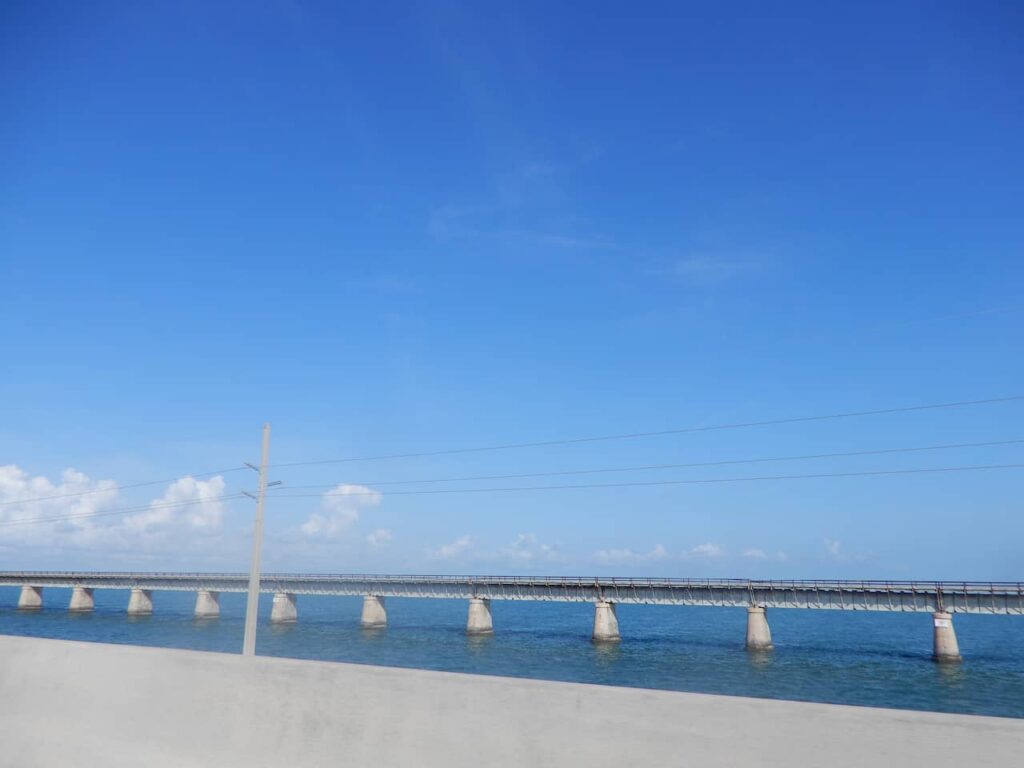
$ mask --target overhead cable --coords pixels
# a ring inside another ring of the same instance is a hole
[[[957,472],[981,470],[995,470],[1024,468],[1024,464],[979,465],[950,467],[808,474],[695,479],[612,483],[505,487],[400,491],[389,492],[387,496],[483,493],[518,491],[535,491],[654,486],[666,486],[696,484],[718,484],[740,482],[828,478],[835,478]],[[275,498],[315,498],[379,496],[379,492],[369,490],[316,494],[297,494],[275,493]]]
[[[809,422],[961,407],[975,405],[1002,403],[1024,400],[1024,394],[1006,397],[941,403],[913,406],[847,412],[810,416],[742,422],[661,430],[503,444],[474,447],[316,460],[271,464],[269,468],[279,468],[437,456],[587,443],[673,435]]]
[[[698,462],[662,464],[524,473],[402,480],[366,481],[343,481],[347,484],[379,487],[397,485],[431,484],[436,483],[563,476],[688,468],[791,461],[831,458],[838,458],[955,449],[1001,446],[1024,443],[1024,439],[935,445],[912,447],[783,456]],[[330,484],[288,485],[288,490],[303,489],[333,488],[342,483],[338,482]]]

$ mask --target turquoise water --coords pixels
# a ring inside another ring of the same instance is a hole
[[[495,631],[493,637],[465,637],[466,601],[389,598],[387,629],[367,631],[358,627],[362,598],[298,596],[299,623],[283,627],[269,626],[270,595],[262,598],[258,653],[267,655],[672,690],[1016,717],[1024,717],[1024,617],[956,615],[955,624],[965,662],[958,665],[937,665],[931,661],[931,615],[784,610],[769,611],[775,651],[752,655],[743,649],[746,614],[742,609],[622,605],[617,608],[623,642],[610,647],[589,642],[594,607],[583,603],[492,602]],[[154,592],[154,615],[147,617],[126,617],[127,590],[98,590],[93,614],[68,614],[69,589],[46,588],[41,612],[17,612],[18,588],[0,589],[0,633],[55,638],[239,653],[243,631],[244,595],[221,594],[221,618],[210,622],[192,619],[193,593]]]

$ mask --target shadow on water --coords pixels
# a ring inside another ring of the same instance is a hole
[[[931,662],[931,652],[881,648],[847,647],[813,643],[802,643],[798,645],[788,645],[784,642],[774,641],[775,649],[801,653],[820,654],[824,656],[867,657],[872,657],[880,659],[901,659],[915,661],[927,660]]]
[[[616,664],[622,657],[622,651],[621,642],[601,642],[595,641],[591,643],[594,650],[594,657],[599,666],[606,667]]]
[[[761,673],[769,671],[775,660],[775,654],[774,650],[747,649],[746,653],[749,666],[755,671]]]
[[[622,640],[632,646],[643,647],[645,646],[655,648],[662,646],[675,646],[682,642],[688,647],[711,649],[723,649],[729,650],[737,648],[737,641],[730,639],[719,638],[707,639],[696,637],[686,637],[682,639],[675,637],[651,637],[624,635]],[[579,633],[566,633],[565,637],[577,637]],[[741,637],[738,647],[743,647]]]
[[[933,663],[936,673],[935,678],[944,686],[961,686],[967,681],[969,676],[962,663],[953,662]]]
[[[494,641],[494,633],[466,635],[466,646],[469,652],[476,656],[482,655],[490,648]]]
[[[385,627],[360,627],[359,632],[364,643],[379,643],[385,640],[388,634]]]

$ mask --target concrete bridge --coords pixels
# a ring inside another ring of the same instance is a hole
[[[770,608],[931,612],[935,660],[954,661],[961,659],[953,624],[953,613],[1024,615],[1024,582],[979,582],[847,581],[836,580],[768,581],[733,579],[694,579],[575,577],[408,576],[372,575],[266,574],[261,577],[261,592],[274,594],[271,622],[278,623],[297,621],[296,595],[360,595],[364,598],[361,622],[367,629],[387,626],[386,597],[452,598],[468,600],[467,634],[492,633],[491,600],[587,602],[596,605],[592,637],[597,642],[619,641],[616,604],[702,605],[747,608],[746,648],[766,651],[773,646],[766,610]],[[0,572],[0,586],[21,586],[18,608],[24,610],[41,609],[44,587],[72,588],[69,611],[92,611],[94,589],[130,589],[128,614],[151,614],[153,590],[196,591],[195,616],[200,619],[219,616],[219,592],[245,592],[249,583],[247,574],[214,573],[19,572]]]

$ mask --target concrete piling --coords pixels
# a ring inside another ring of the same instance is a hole
[[[593,642],[618,642],[620,637],[615,604],[602,600],[596,603],[592,638]]]
[[[139,588],[132,588],[127,609],[127,614],[133,616],[148,615],[153,612],[152,597],[152,591]]]
[[[766,610],[763,606],[750,605],[747,610],[746,649],[757,651],[771,650],[773,647],[770,629],[767,619]]]
[[[198,590],[194,612],[194,618],[215,618],[219,617],[219,592],[208,590]]]
[[[93,589],[79,586],[73,587],[68,610],[72,612],[91,612],[94,608]]]
[[[273,598],[271,617],[270,621],[275,624],[286,623],[295,623],[297,619],[296,597],[293,593],[276,592]]]
[[[962,661],[953,624],[952,613],[940,610],[932,614],[933,622],[933,659],[938,662],[957,662]]]
[[[38,610],[42,608],[42,587],[38,587],[30,585],[23,585],[22,587],[17,606],[19,610]]]
[[[466,631],[467,635],[481,635],[493,633],[492,612],[491,614],[490,600],[485,598],[471,597],[469,601]]]
[[[384,597],[373,595],[365,595],[363,603],[360,622],[362,627],[368,629],[385,627],[387,623],[387,617]]]

